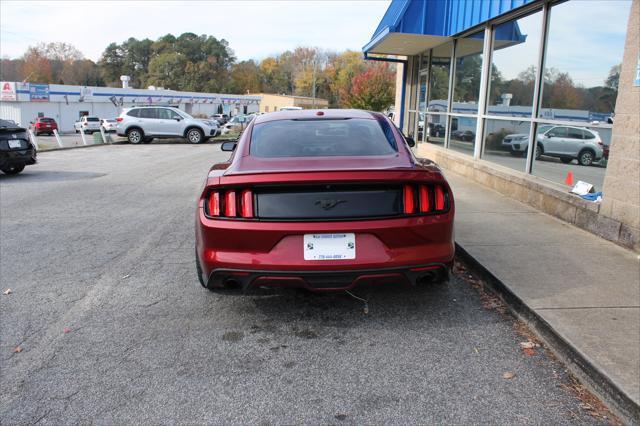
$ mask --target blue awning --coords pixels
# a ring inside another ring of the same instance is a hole
[[[539,0],[393,0],[376,29],[370,41],[363,48],[364,54],[414,55],[445,42],[455,35],[465,31],[489,20],[523,6]],[[515,22],[510,29],[503,25],[496,39],[502,41],[501,45],[520,43],[525,39]]]

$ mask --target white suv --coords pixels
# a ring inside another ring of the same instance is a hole
[[[602,159],[604,146],[602,139],[597,131],[581,127],[542,125],[538,129],[537,142],[535,150],[535,159],[539,160],[542,155],[559,158],[563,163],[567,164],[576,159],[579,165],[588,166]],[[502,146],[516,156],[526,155],[528,144],[528,134],[512,134],[505,137],[502,142]]]
[[[188,142],[196,144],[207,140],[220,134],[219,126],[215,120],[203,120],[197,119],[176,108],[168,107],[135,107],[124,109],[117,119],[116,131],[119,136],[126,136],[131,144],[149,143],[155,138],[185,138]]]

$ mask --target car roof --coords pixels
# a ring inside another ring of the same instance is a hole
[[[310,109],[308,110],[288,110],[256,115],[254,120],[255,124],[280,120],[305,119],[346,119],[350,118],[371,119],[376,119],[376,113],[368,111],[353,109]]]

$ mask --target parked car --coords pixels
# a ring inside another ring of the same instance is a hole
[[[210,117],[215,120],[219,123],[220,126],[223,125],[229,121],[229,116],[226,114],[214,114]]]
[[[239,132],[246,128],[248,124],[254,116],[246,115],[237,115],[233,117],[223,126],[222,131],[223,134],[226,134],[230,132]]]
[[[447,279],[454,255],[453,223],[454,217],[454,201],[450,186],[436,164],[429,160],[417,158],[410,151],[415,141],[404,137],[384,114],[354,110],[306,110],[293,113],[272,113],[256,117],[238,140],[222,143],[222,150],[232,152],[230,160],[211,166],[197,207],[195,245],[197,274],[202,286],[214,292],[248,292],[267,287],[301,287],[317,292],[342,291],[373,283],[414,286]]]
[[[101,121],[101,125],[102,129],[106,132],[115,132],[117,123],[116,119],[102,119]]]
[[[192,143],[197,144],[205,141],[221,133],[216,120],[205,120],[197,119],[177,108],[171,107],[134,107],[124,109],[117,119],[116,133],[120,136],[126,136],[130,143],[136,144],[143,143],[149,143],[155,138],[183,138]]]
[[[440,124],[432,123],[428,123],[429,133],[430,136],[435,137],[443,137],[445,136],[445,132],[446,130],[444,125]]]
[[[37,155],[35,146],[31,141],[28,134],[27,129],[19,126],[13,121],[0,119],[0,169],[3,173],[11,175],[21,173],[26,165],[30,165],[35,164]]]
[[[567,164],[576,159],[580,165],[588,166],[604,157],[604,144],[598,132],[583,127],[563,126],[544,125],[539,127],[536,139],[535,158],[540,159],[542,155],[559,158],[562,162]],[[528,134],[513,134],[503,139],[502,145],[510,150],[513,155],[526,155],[529,142]]]
[[[31,128],[33,132],[36,136],[43,134],[47,134],[52,135],[54,130],[58,131],[58,126],[56,122],[53,118],[45,117],[37,117],[34,122],[31,122]]]
[[[98,117],[92,116],[82,116],[79,120],[74,123],[74,128],[76,133],[78,133],[82,130],[85,133],[91,134],[95,132],[100,132],[101,121]]]
[[[466,142],[473,142],[475,139],[475,133],[469,130],[456,130],[451,133],[451,139]]]

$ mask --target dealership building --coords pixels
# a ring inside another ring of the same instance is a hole
[[[395,121],[404,133],[418,141],[418,154],[434,159],[444,167],[624,246],[640,250],[640,71],[639,34],[640,0],[587,2],[576,0],[561,1],[547,0],[393,0],[363,51],[367,59],[397,63]],[[585,181],[603,193],[601,202],[588,201],[568,193],[569,185],[578,180]],[[580,165],[580,155],[592,153],[593,165]],[[564,142],[554,147],[550,143],[557,140]]]
[[[12,82],[0,82],[1,93],[0,118],[13,120],[22,125],[27,125],[37,117],[49,117],[55,119],[61,132],[69,132],[74,130],[74,124],[82,115],[89,115],[101,118],[116,118],[124,108],[143,105],[166,106],[173,106],[193,115],[204,115],[209,116],[215,113],[225,113],[230,115],[245,114],[259,111],[261,97],[256,95],[236,95],[212,93],[184,92],[159,88],[135,89],[127,87],[119,88]]]

